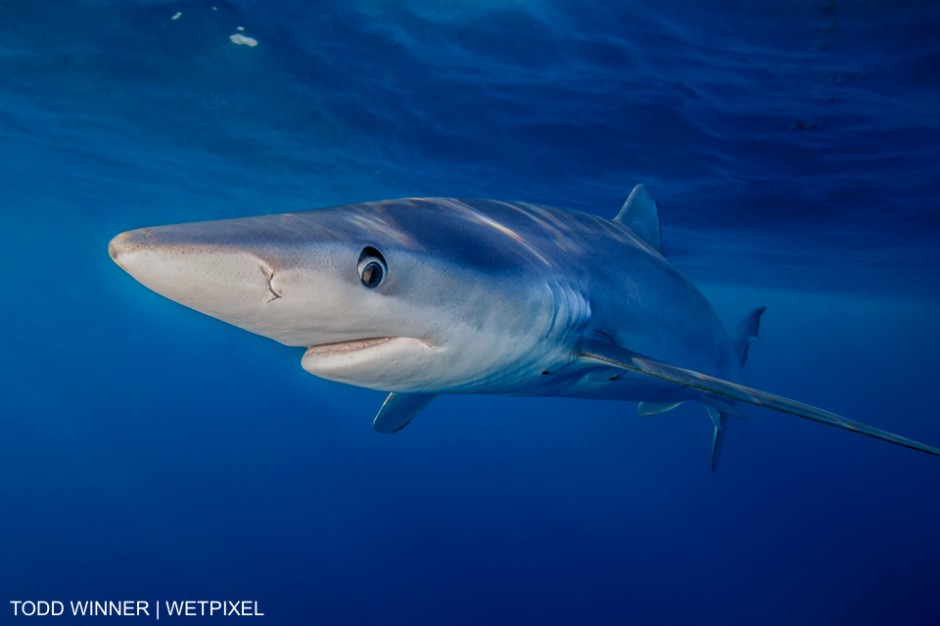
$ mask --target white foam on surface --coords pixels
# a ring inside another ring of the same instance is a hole
[[[258,41],[252,37],[243,35],[239,33],[230,35],[229,37],[232,42],[238,45],[246,45],[250,47],[254,47],[258,45]]]

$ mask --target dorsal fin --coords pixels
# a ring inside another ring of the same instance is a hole
[[[749,346],[752,341],[758,338],[759,327],[762,314],[766,311],[766,306],[762,306],[748,313],[738,325],[733,336],[733,344],[740,360],[742,368],[747,360]]]
[[[626,225],[638,236],[662,254],[664,254],[662,245],[661,230],[658,208],[652,196],[643,184],[638,184],[634,188],[614,220]]]

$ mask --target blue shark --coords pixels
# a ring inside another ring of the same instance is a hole
[[[312,211],[142,228],[119,234],[109,244],[112,259],[144,286],[179,303],[243,329],[305,351],[301,363],[306,372],[326,379],[389,393],[373,422],[376,431],[391,433],[402,429],[440,394],[492,394],[522,396],[557,396],[639,402],[639,414],[662,414],[686,402],[701,403],[714,426],[710,466],[715,470],[730,418],[744,417],[740,405],[749,404],[851,431],[938,456],[940,449],[741,383],[750,344],[758,334],[763,307],[752,310],[730,334],[703,295],[664,255],[658,207],[646,187],[638,184],[614,219],[529,203],[445,198],[414,198],[361,203]]]

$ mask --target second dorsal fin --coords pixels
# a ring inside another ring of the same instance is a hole
[[[638,184],[634,188],[614,220],[623,224],[628,227],[639,237],[662,254],[664,254],[663,250],[659,215],[656,203],[644,184]]]

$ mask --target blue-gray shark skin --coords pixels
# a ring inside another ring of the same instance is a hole
[[[938,449],[740,383],[749,344],[756,336],[763,307],[746,316],[732,337],[725,329],[703,295],[663,255],[657,206],[645,188],[638,184],[614,220],[527,203],[443,198],[417,198],[363,203],[313,211],[145,228],[117,235],[108,248],[113,259],[142,284],[168,298],[246,330],[306,350],[301,364],[309,373],[331,380],[391,393],[373,422],[377,431],[399,431],[437,395],[467,393],[530,396],[555,396],[638,401],[641,414],[663,413],[689,400],[702,402],[715,425],[711,467],[716,467],[728,418],[742,415],[735,403],[744,402],[847,429],[936,455]]]

